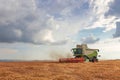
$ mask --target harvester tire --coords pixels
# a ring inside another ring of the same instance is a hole
[[[93,57],[92,60],[92,62],[98,62],[98,59],[95,57]]]

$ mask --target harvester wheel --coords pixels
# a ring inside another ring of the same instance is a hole
[[[95,57],[93,57],[92,60],[92,62],[98,62],[98,59]]]
[[[80,56],[75,56],[75,58],[80,58]]]

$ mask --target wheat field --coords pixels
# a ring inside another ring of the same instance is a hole
[[[79,63],[66,63],[50,62],[42,62],[38,61],[28,62],[0,62],[0,80],[120,80],[120,60],[110,60],[106,61],[101,61],[94,63],[89,62]]]

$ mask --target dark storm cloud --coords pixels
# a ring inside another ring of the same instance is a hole
[[[120,22],[117,22],[116,25],[116,30],[115,34],[113,34],[114,39],[115,38],[120,37]]]
[[[110,3],[109,6],[109,10],[105,15],[107,16],[112,15],[113,16],[120,17],[120,0],[114,0],[114,2]]]
[[[16,0],[16,1],[14,0],[10,1],[6,1],[2,0],[1,2],[0,0],[0,42],[9,42],[7,43],[14,42],[29,42],[33,41],[31,39],[32,37],[33,31],[29,30],[28,25],[29,23],[33,22],[35,18],[33,14],[32,15],[32,10],[30,6],[33,4],[27,5],[29,4],[26,4],[26,7],[25,4],[26,3],[28,2],[27,1],[23,2],[25,1],[20,1]],[[30,37],[31,35],[31,38],[28,37]],[[29,32],[31,33],[28,33]]]
[[[32,38],[35,33],[35,32],[39,31],[37,29],[35,30],[30,30],[29,26],[28,28],[28,23],[29,23],[33,22],[31,21],[34,20],[34,18],[33,20],[31,16],[33,15],[29,16],[28,15],[26,16],[15,20],[17,21],[13,22],[8,21],[8,23],[0,24],[0,41],[3,42],[9,42],[7,43],[14,42],[32,42]]]
[[[116,20],[119,20],[117,21],[116,22],[116,31],[114,35],[113,33],[113,38],[115,38],[120,37],[120,22],[117,22],[119,21],[120,17],[120,0],[114,0],[113,2],[109,4],[109,9],[107,13],[106,12],[105,16],[115,16],[116,18]]]
[[[36,37],[39,37],[39,41],[35,42],[36,39],[34,38],[37,34],[38,33],[42,31],[47,29],[48,30],[52,30],[52,29],[49,23],[48,24],[49,17],[46,16],[44,12],[45,11],[39,11],[36,6],[35,1],[29,0],[27,0],[23,1],[25,0],[18,1],[20,0],[15,0],[9,1],[4,0],[0,1],[0,42],[5,42],[9,43],[18,42],[24,42],[38,44],[43,44],[47,41],[44,41],[42,38],[47,35],[40,35]]]
[[[101,39],[95,37],[94,35],[91,35],[87,37],[81,39],[82,43],[88,44],[92,44],[97,42]]]

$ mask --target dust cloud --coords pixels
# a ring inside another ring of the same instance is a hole
[[[73,56],[73,54],[68,52],[63,52],[51,51],[49,56],[51,56],[49,57],[53,60],[59,60],[61,58],[72,58]]]

